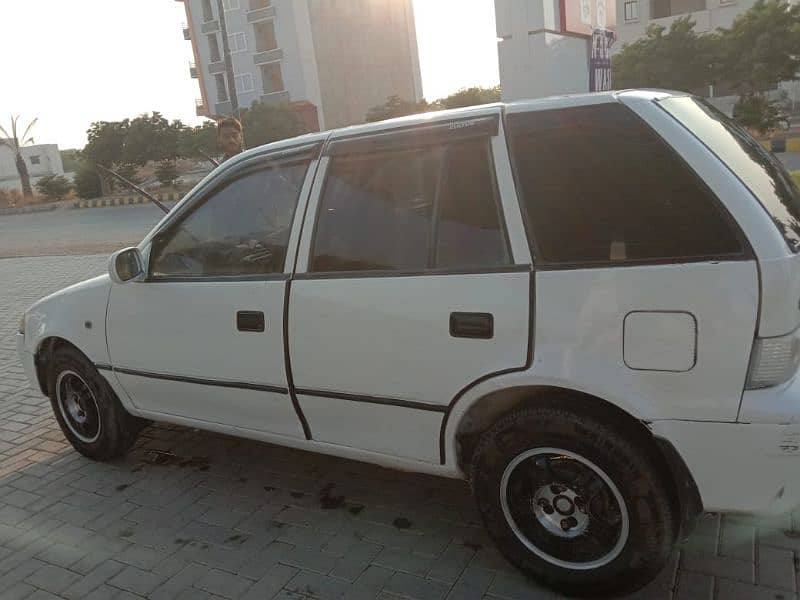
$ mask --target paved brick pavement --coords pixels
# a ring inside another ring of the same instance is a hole
[[[106,257],[47,257],[0,260],[0,598],[5,599],[233,599],[335,599],[460,598],[547,599],[558,596],[528,583],[502,559],[484,534],[464,483],[390,471],[359,463],[172,426],[150,426],[127,458],[110,464],[93,463],[77,454],[65,443],[45,399],[28,385],[16,357],[13,336],[21,311],[38,297],[103,270]],[[698,530],[655,583],[636,597],[659,599],[797,599],[800,523],[788,517],[767,520],[707,515]],[[321,509],[322,496],[342,500],[325,502]]]

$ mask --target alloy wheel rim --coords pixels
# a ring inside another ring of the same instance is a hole
[[[500,481],[500,500],[505,519],[519,541],[537,556],[558,567],[576,570],[592,570],[608,564],[618,557],[629,539],[630,521],[627,506],[618,488],[608,474],[596,464],[573,452],[558,448],[534,448],[521,453],[508,464]]]
[[[85,443],[93,443],[100,437],[101,429],[100,411],[93,392],[81,375],[71,370],[65,370],[59,374],[56,383],[57,404],[62,417],[70,431],[81,441]]]

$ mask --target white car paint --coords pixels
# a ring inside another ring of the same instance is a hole
[[[137,415],[450,478],[464,476],[457,460],[457,433],[468,410],[488,394],[539,385],[582,391],[619,407],[671,442],[691,470],[707,509],[767,512],[785,511],[800,502],[800,432],[800,379],[768,390],[743,392],[753,337],[785,335],[800,323],[800,258],[791,254],[768,216],[734,174],[655,102],[669,93],[638,91],[574,96],[433,113],[288,140],[243,153],[205,178],[139,245],[146,263],[153,236],[181,215],[239,164],[292,146],[476,116],[622,102],[641,116],[697,173],[724,204],[749,241],[757,260],[535,272],[534,299],[527,272],[338,280],[295,277],[307,272],[316,202],[323,187],[328,157],[312,162],[299,202],[285,269],[286,280],[225,284],[227,292],[209,283],[180,288],[167,283],[112,284],[107,275],[79,284],[40,301],[29,310],[25,336],[17,336],[20,355],[29,377],[36,378],[33,357],[43,340],[53,336],[69,340],[96,363],[182,376],[329,392],[394,398],[398,406],[298,393],[297,400],[310,425],[311,439],[306,439],[289,395],[245,389],[228,390],[186,382],[146,379],[121,372],[101,371],[130,412]],[[532,263],[501,123],[499,133],[491,142],[503,210],[515,265],[522,267]],[[626,318],[649,313],[656,318],[639,320],[629,342],[641,346],[657,339],[670,323],[656,314],[691,315],[697,329],[696,362],[688,365],[688,317],[672,323],[680,329],[659,352],[625,351]],[[496,320],[494,340],[449,341],[446,315],[457,309],[493,312]],[[232,325],[236,307],[263,309],[271,336],[255,339],[237,335]],[[284,340],[282,323],[288,285],[288,339]],[[285,369],[283,343],[288,343],[291,371]],[[531,364],[527,364],[529,335],[533,337]],[[430,405],[423,410],[402,403]]]

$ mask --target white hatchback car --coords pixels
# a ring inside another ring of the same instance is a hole
[[[413,471],[470,480],[479,509],[498,548],[521,570],[569,594],[607,594],[638,589],[659,573],[675,543],[702,510],[784,513],[800,502],[800,339],[800,194],[780,163],[726,117],[692,96],[658,91],[630,91],[539,100],[434,113],[295,138],[247,151],[212,172],[137,246],[112,255],[109,274],[67,288],[37,303],[25,313],[18,338],[20,356],[29,376],[50,398],[62,431],[79,452],[101,461],[124,454],[148,419],[171,422]]]

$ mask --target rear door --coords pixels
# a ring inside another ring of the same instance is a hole
[[[499,116],[491,114],[482,117],[433,123],[418,128],[336,139],[327,146],[321,165],[322,176],[312,198],[292,287],[289,314],[290,353],[298,399],[315,440],[430,462],[440,461],[439,432],[450,401],[476,380],[504,369],[522,368],[528,359],[531,269],[503,140],[498,134]],[[494,163],[501,163],[499,179]]]

